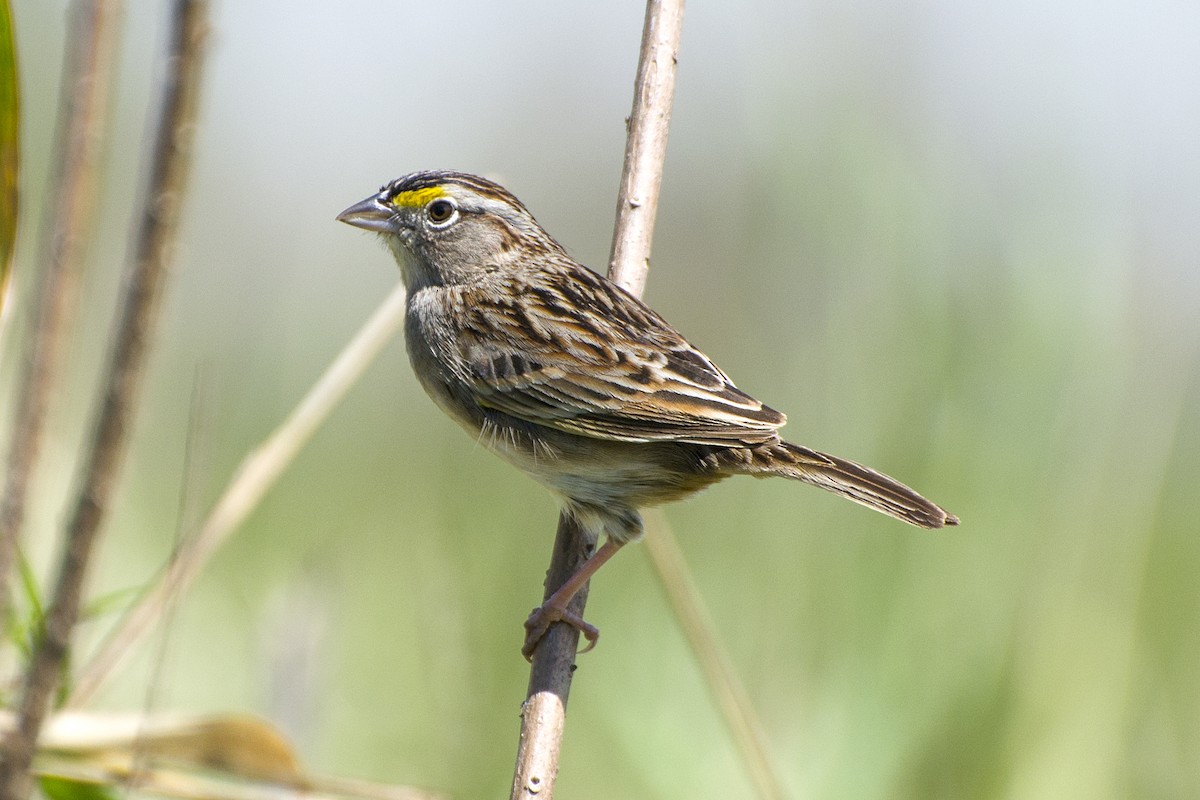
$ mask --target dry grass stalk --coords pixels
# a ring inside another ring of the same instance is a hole
[[[4,618],[9,601],[9,579],[25,515],[30,487],[63,350],[63,334],[75,312],[83,249],[92,222],[99,147],[103,140],[109,88],[116,47],[116,20],[118,3],[111,0],[79,0],[72,9],[63,76],[63,102],[58,133],[56,169],[47,210],[48,236],[36,299],[33,325],[27,336],[25,357],[15,400],[14,427],[6,462],[3,494],[0,498],[0,619]]]
[[[172,9],[168,67],[151,159],[151,171],[108,366],[103,397],[84,465],[77,499],[65,532],[64,553],[41,635],[37,638],[21,690],[16,730],[5,738],[0,763],[0,800],[23,800],[32,788],[29,771],[36,744],[78,617],[88,564],[123,461],[146,356],[155,326],[189,164],[192,122],[200,74],[200,51],[206,28],[207,4],[202,0],[176,0]]]

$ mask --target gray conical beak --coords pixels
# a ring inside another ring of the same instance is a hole
[[[379,232],[396,232],[399,223],[395,218],[395,210],[381,202],[379,195],[374,195],[351,206],[340,213],[336,219],[347,224],[364,229]]]

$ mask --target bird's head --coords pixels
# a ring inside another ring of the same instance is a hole
[[[448,171],[410,173],[383,186],[379,192],[344,210],[336,219],[351,225],[381,234],[400,262],[406,286],[412,291],[427,285],[470,283],[498,270],[521,269],[532,257],[563,254],[562,248],[545,232],[521,202],[500,185],[474,175]]]

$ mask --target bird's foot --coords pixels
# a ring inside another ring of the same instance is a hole
[[[565,623],[577,629],[587,641],[587,645],[578,652],[585,653],[593,649],[601,633],[597,627],[587,622],[580,616],[554,603],[552,598],[534,610],[524,624],[526,632],[522,653],[527,660],[532,660],[533,653],[551,625],[557,622]]]

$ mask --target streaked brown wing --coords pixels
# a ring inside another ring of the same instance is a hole
[[[484,406],[530,421],[585,436],[630,442],[671,441],[718,445],[759,443],[772,440],[786,418],[735,387],[728,377],[643,302],[585,268],[564,266],[560,270],[521,279],[510,297],[520,297],[520,302],[499,306],[480,295],[477,302],[468,304],[469,321],[458,337],[462,352],[471,367],[475,393]]]

